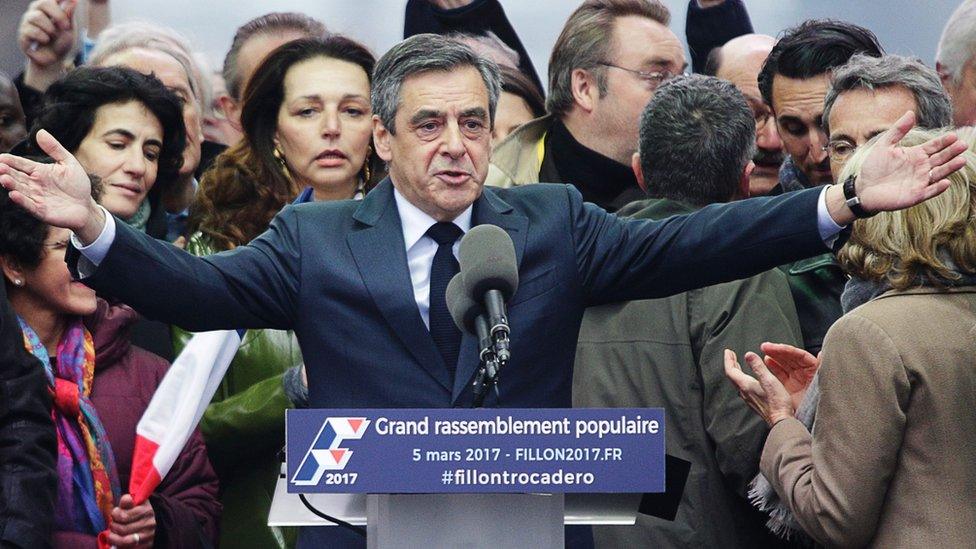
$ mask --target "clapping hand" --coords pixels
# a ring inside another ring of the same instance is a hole
[[[781,382],[770,371],[759,356],[751,352],[745,353],[745,360],[756,375],[755,379],[743,371],[734,352],[730,350],[725,350],[725,374],[737,386],[740,395],[753,410],[757,412],[770,427],[774,426],[780,420],[794,417],[795,409],[790,394]]]
[[[908,112],[879,137],[879,141],[865,159],[855,184],[855,189],[863,209],[869,212],[892,211],[910,207],[946,191],[950,183],[947,177],[964,166],[967,161],[961,155],[967,148],[966,144],[959,141],[954,133],[947,133],[917,146],[905,147],[897,145],[915,124],[914,112]],[[843,192],[839,184],[831,187],[828,197],[828,208],[832,217],[839,225],[846,225],[854,220],[853,214],[844,206]]]
[[[49,132],[42,130],[37,133],[36,140],[41,149],[54,160],[53,164],[40,163],[9,154],[0,154],[0,184],[9,191],[11,200],[47,224],[72,230],[84,244],[89,244],[99,235],[105,222],[104,214],[92,197],[90,179],[83,167]]]
[[[794,409],[799,410],[807,389],[818,371],[820,364],[820,357],[813,355],[805,350],[787,344],[767,343],[761,344],[761,350],[765,355],[764,362],[767,367],[783,385],[790,394]]]

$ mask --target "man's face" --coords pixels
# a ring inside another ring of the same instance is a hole
[[[607,90],[605,96],[597,98],[594,104],[591,128],[586,130],[591,136],[576,137],[601,153],[625,165],[629,165],[631,157],[637,148],[640,115],[660,81],[650,81],[630,71],[653,72],[667,72],[673,75],[680,74],[686,66],[683,49],[679,40],[668,28],[652,20],[635,15],[616,18],[613,28],[610,57],[606,62],[615,66],[602,67],[606,75]]]
[[[284,44],[307,37],[304,33],[294,30],[285,30],[271,34],[258,34],[251,37],[242,44],[238,52],[237,61],[237,71],[240,78],[240,84],[237,97],[232,97],[227,93],[221,94],[219,101],[221,108],[226,118],[236,131],[235,143],[242,137],[240,121],[243,93],[248,81],[268,54]]]
[[[407,200],[438,221],[452,221],[479,197],[488,171],[491,138],[487,89],[477,69],[469,66],[448,71],[432,71],[415,74],[405,79],[401,87],[398,107],[395,118],[396,135],[389,132],[375,115],[373,135],[378,155],[389,164],[390,176],[395,187]]]
[[[976,58],[971,58],[964,66],[958,80],[954,81],[948,77],[942,74],[942,82],[952,101],[954,125],[961,126],[976,125],[976,62]]]
[[[888,129],[909,110],[916,110],[917,106],[913,94],[903,86],[889,86],[873,90],[862,88],[844,92],[837,97],[831,110],[828,122],[831,132],[829,138],[830,162],[832,174],[839,176],[844,165],[856,148],[863,145],[872,138]]]
[[[824,98],[829,86],[829,77],[826,73],[809,79],[795,79],[776,74],[773,79],[772,106],[779,134],[786,152],[790,154],[800,171],[806,175],[812,185],[831,182],[829,159],[823,148],[826,144],[826,137],[821,127]]]
[[[0,152],[7,152],[27,136],[26,119],[15,87],[12,82],[4,77],[0,77]]]
[[[755,168],[750,176],[749,187],[751,196],[766,195],[778,182],[778,173],[784,157],[783,146],[773,119],[772,112],[762,99],[758,86],[758,76],[764,62],[772,46],[771,41],[768,47],[754,48],[747,52],[723,52],[722,61],[716,76],[731,82],[743,93],[752,111],[756,121],[756,138],[757,152],[753,159]]]

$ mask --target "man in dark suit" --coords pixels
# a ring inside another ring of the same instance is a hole
[[[514,240],[521,284],[509,304],[514,356],[501,377],[499,399],[489,398],[487,405],[513,407],[569,407],[573,356],[583,310],[588,306],[622,300],[656,297],[755,274],[794,259],[820,253],[854,217],[839,187],[812,189],[784,196],[707,207],[690,215],[661,221],[621,219],[582,201],[579,193],[569,186],[538,185],[506,190],[482,189],[489,162],[491,124],[500,89],[497,68],[458,43],[435,35],[417,35],[393,47],[376,65],[372,100],[375,149],[389,165],[390,176],[362,201],[312,203],[286,208],[263,235],[245,247],[201,259],[127,229],[88,198],[89,180],[75,160],[44,131],[37,140],[58,164],[42,165],[7,155],[0,156],[0,184],[11,190],[11,198],[51,224],[74,230],[71,267],[99,292],[119,298],[147,316],[197,331],[230,328],[294,328],[306,359],[312,407],[443,407],[468,405],[473,400],[469,384],[478,363],[476,340],[453,329],[444,304],[444,286],[455,264],[459,236],[472,225],[493,224],[504,228]],[[946,188],[945,175],[961,167],[962,146],[950,135],[912,149],[894,145],[913,122],[907,115],[868,162],[855,188],[866,211],[908,207]]]

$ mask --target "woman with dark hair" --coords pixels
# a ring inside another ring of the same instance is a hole
[[[214,167],[204,175],[190,218],[191,237],[186,250],[198,255],[206,255],[244,245],[264,231],[281,208],[293,201],[359,199],[381,178],[378,161],[371,149],[372,130],[370,92],[374,57],[365,47],[345,37],[335,35],[322,39],[301,39],[283,45],[267,56],[245,85],[241,120],[245,138],[217,158]],[[284,382],[299,395],[304,389],[300,376],[301,355],[297,341],[291,331],[249,330],[246,335],[200,424],[221,483],[225,518],[222,528],[222,547],[293,547],[296,530],[265,526],[280,466],[278,454],[284,443],[284,412],[294,404],[286,394]],[[191,335],[175,329],[175,346],[183,346]]]
[[[372,126],[369,94],[374,57],[365,47],[348,38],[334,35],[324,39],[310,38],[293,41],[278,48],[265,59],[245,86],[241,119],[244,139],[217,158],[213,169],[204,175],[189,225],[208,238],[217,250],[231,249],[248,242],[266,229],[271,220],[283,206],[299,197],[299,202],[359,198],[379,179],[378,160],[371,147]]]
[[[502,77],[502,93],[499,99],[492,134],[493,141],[497,143],[521,125],[546,114],[543,94],[535,84],[524,73],[507,66],[499,65]]]
[[[201,547],[216,542],[220,510],[217,479],[207,459],[207,452],[199,432],[193,435],[167,476],[147,501],[137,506],[125,491],[131,471],[136,425],[168,367],[166,361],[129,343],[128,330],[136,316],[130,308],[97,299],[93,291],[72,279],[64,259],[70,232],[45,225],[9,199],[8,192],[0,192],[0,258],[5,288],[23,334],[22,345],[40,361],[34,365],[43,371],[47,387],[54,400],[52,409],[57,443],[53,546],[57,548],[96,548],[96,535],[109,528],[108,543],[117,547]]]
[[[157,238],[164,238],[166,233],[165,212],[158,201],[165,189],[154,183],[173,181],[182,163],[185,134],[179,98],[155,78],[123,67],[101,68],[81,67],[69,73],[49,87],[44,96],[43,105],[34,123],[27,146],[26,154],[42,154],[36,144],[36,132],[44,128],[73,154],[87,171],[103,180],[101,203],[113,215]]]

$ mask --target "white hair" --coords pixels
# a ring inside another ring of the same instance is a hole
[[[958,84],[964,66],[976,52],[976,0],[965,0],[952,14],[943,30],[938,46],[935,60],[939,65],[942,72],[949,76],[953,84]]]
[[[89,63],[95,66],[101,66],[106,59],[118,53],[135,48],[140,48],[163,52],[176,60],[184,70],[192,92],[201,112],[205,112],[212,99],[212,87],[207,84],[206,75],[192,53],[189,39],[174,29],[142,21],[134,21],[110,26],[99,35],[98,41],[90,56]]]

